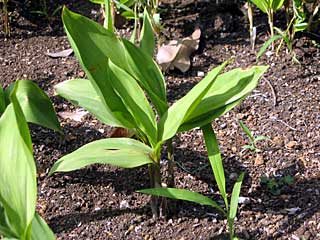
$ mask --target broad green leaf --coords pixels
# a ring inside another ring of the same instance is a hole
[[[71,80],[67,80],[54,86],[56,92],[61,96],[67,99],[76,105],[83,107],[85,109],[91,113],[104,123],[112,126],[125,127],[122,123],[113,116],[111,111],[108,107],[101,99],[99,95],[96,91],[92,85],[90,81],[82,79],[75,79]]]
[[[239,123],[241,127],[246,134],[250,140],[250,142],[254,142],[254,138],[251,132],[247,126],[243,123],[244,122],[240,120]]]
[[[48,96],[33,82],[29,80],[20,80],[16,82],[15,81],[14,85],[18,84],[16,92],[17,99],[21,107],[27,121],[33,123],[46,127],[58,132],[62,133],[62,131],[54,109],[50,100]],[[8,90],[10,91],[12,88],[11,86]]]
[[[34,216],[36,201],[37,190],[36,181],[36,171],[32,151],[31,139],[26,121],[15,95],[17,89],[16,85],[11,98],[12,103],[8,107],[0,119],[0,144],[1,148],[0,155],[0,167],[1,171],[0,178],[0,201],[6,213],[7,219],[11,230],[16,236],[21,238],[29,236],[30,232],[30,224]]]
[[[259,8],[262,12],[267,13],[268,9],[269,9],[268,2],[270,0],[249,0],[253,3]]]
[[[191,191],[183,189],[169,188],[152,188],[150,189],[145,189],[137,191],[138,192],[146,194],[164,197],[174,199],[189,201],[203,205],[208,205],[215,208],[224,214],[225,214],[224,210],[214,201],[211,199],[203,195],[196,192]]]
[[[206,77],[190,90],[187,94],[172,105],[165,114],[161,117],[158,128],[159,128],[159,135],[158,139],[162,142],[174,136],[177,132],[179,128],[186,120],[198,106],[201,101],[210,89],[216,79],[218,75],[224,68],[228,62],[226,62],[221,65],[210,71]]]
[[[264,53],[267,49],[273,42],[278,40],[279,39],[283,38],[284,37],[280,35],[276,35],[266,41],[260,49],[257,55],[256,60],[257,62],[258,60]]]
[[[148,137],[149,141],[154,145],[157,141],[157,129],[156,118],[154,113],[148,101],[139,85],[136,80],[120,68],[111,62],[109,63],[110,73],[110,84],[115,90],[118,94],[122,100],[126,107],[133,117],[136,123],[137,127],[143,131]]]
[[[204,126],[203,125],[202,130],[204,135],[205,143],[207,150],[209,159],[214,175],[216,181],[218,186],[218,188],[225,202],[226,206],[228,206],[227,201],[226,189],[225,184],[225,178],[223,165],[219,148],[218,142],[216,138],[216,136],[212,128],[211,124],[208,124]]]
[[[152,155],[152,149],[146,145],[136,140],[125,138],[110,138],[108,139],[104,139],[92,142],[83,146],[75,151],[61,158],[54,164],[49,173],[50,176],[55,172],[64,172],[76,170],[92,164],[100,163],[101,164],[108,164],[125,168],[132,168],[147,164],[152,164],[153,162],[150,156]]]
[[[31,240],[54,240],[55,238],[55,237],[52,231],[44,220],[36,213],[33,219],[32,224],[31,236]]]
[[[141,32],[140,41],[140,48],[152,58],[154,54],[155,43],[155,39],[153,29],[151,20],[148,13],[147,9],[144,10],[143,24]]]
[[[184,122],[182,126],[180,126],[179,131],[184,131],[192,129],[192,128],[202,126],[209,123],[214,119],[220,116],[230,110],[241,102],[243,98],[247,96],[256,86],[261,75],[265,72],[268,67],[262,66],[255,66],[250,68],[244,69],[239,68],[225,73],[218,76],[216,80],[210,89],[207,93],[203,98],[197,107],[187,118]]]
[[[127,72],[136,79],[147,93],[152,102],[155,106],[160,114],[166,111],[167,107],[164,79],[159,68],[150,56],[146,54],[141,50],[126,40],[122,40],[113,33],[104,28],[97,23],[87,18],[72,12],[64,8],[62,17],[67,36],[74,51],[89,79],[92,83],[98,94],[107,102],[109,95],[108,88],[110,88],[106,81],[106,77],[108,74],[107,64],[109,59],[120,68]],[[111,108],[109,104],[107,105]]]
[[[244,177],[244,173],[242,173],[238,178],[233,188],[231,198],[230,204],[229,219],[230,219],[234,220],[235,217],[237,212],[238,205],[238,201],[240,193],[242,182]]]
[[[156,108],[160,116],[161,116],[167,111],[168,107],[166,95],[166,91],[164,78],[158,66],[150,56],[130,42],[124,39],[123,40],[123,44],[126,50],[126,57],[127,63],[129,70],[127,70],[140,84],[147,93],[150,99]],[[111,62],[115,63],[114,61]]]
[[[272,4],[272,9],[275,11],[280,10],[283,5],[285,0],[271,0]]]

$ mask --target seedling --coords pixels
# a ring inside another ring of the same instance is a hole
[[[0,155],[0,167],[1,171],[0,178],[0,238],[9,239],[31,240],[42,239],[54,240],[55,236],[44,220],[35,211],[36,207],[37,191],[36,168],[32,150],[32,144],[30,135],[26,120],[18,100],[17,92],[19,83],[18,81],[10,95],[10,103],[5,110],[0,119],[0,144],[1,148]]]
[[[260,135],[256,137],[254,137],[252,133],[246,125],[240,120],[239,123],[241,127],[247,136],[250,142],[250,145],[243,145],[242,147],[243,151],[248,149],[249,150],[256,153],[261,152],[261,148],[260,150],[256,145],[257,142],[262,141],[270,140],[270,138],[262,135]]]
[[[210,71],[206,77],[196,85],[182,98],[169,107],[164,78],[159,68],[144,47],[139,48],[129,41],[116,36],[113,31],[109,30],[87,18],[72,12],[64,8],[62,17],[65,29],[73,49],[90,81],[81,79],[69,80],[55,86],[56,93],[86,109],[104,123],[112,126],[126,128],[135,134],[137,140],[128,138],[119,138],[103,139],[90,143],[63,157],[56,162],[49,173],[72,171],[96,163],[102,163],[127,168],[132,168],[148,164],[151,188],[159,188],[163,184],[160,172],[160,156],[164,144],[170,143],[177,133],[206,125],[239,104],[243,99],[256,85],[260,77],[267,68],[257,66],[244,69],[239,68],[220,75],[228,61]],[[158,202],[155,197],[151,203],[154,216],[159,215]],[[173,163],[173,156],[168,163]]]
[[[266,176],[261,177],[261,186],[263,186],[267,188],[269,192],[273,195],[280,195],[283,190],[286,186],[292,185],[294,182],[294,178],[291,176],[289,175],[278,178],[270,178],[264,177]]]
[[[49,25],[50,28],[52,24],[55,16],[59,14],[60,10],[62,9],[62,5],[57,6],[51,13],[47,5],[47,0],[42,0],[40,1],[41,7],[42,9],[34,11],[31,13],[38,14],[45,17],[46,18]]]
[[[0,0],[0,4],[2,2],[3,21],[3,29],[6,36],[10,35],[10,29],[8,13],[8,0]]]
[[[283,5],[284,4],[284,0],[249,0],[257,6],[260,10],[268,15],[268,22],[270,30],[270,38],[273,38],[274,36],[274,12],[280,9]]]
[[[197,203],[203,205],[208,205],[215,208],[227,218],[229,229],[230,239],[233,240],[237,239],[234,232],[234,220],[236,216],[238,205],[238,200],[243,179],[244,173],[240,174],[233,188],[230,202],[228,202],[226,191],[224,170],[217,140],[214,132],[210,123],[202,127],[210,162],[215,180],[218,186],[219,191],[224,201],[225,209],[217,203],[208,197],[192,191],[182,189],[170,188],[162,188],[144,189],[137,192],[174,199],[184,200]]]

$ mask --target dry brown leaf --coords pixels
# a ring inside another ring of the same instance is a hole
[[[79,122],[81,122],[83,116],[85,116],[88,112],[84,110],[78,109],[74,112],[69,112],[65,111],[61,112],[58,112],[58,116],[59,116],[64,119],[69,119]]]
[[[190,61],[190,55],[198,49],[201,35],[201,31],[198,27],[189,38],[187,37],[179,41],[175,40],[169,41],[168,45],[164,45],[159,48],[156,59],[159,64],[164,71],[176,68],[183,72],[189,70],[191,64]]]

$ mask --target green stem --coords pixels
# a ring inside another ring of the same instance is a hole
[[[168,157],[168,187],[173,188],[175,187],[174,176],[174,169],[175,165],[174,154],[174,149],[172,139],[171,139],[167,141]]]

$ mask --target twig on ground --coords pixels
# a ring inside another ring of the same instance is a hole
[[[299,130],[291,126],[282,120],[275,117],[270,117],[271,120],[274,120],[283,124],[289,128],[290,129],[294,131],[299,131]]]
[[[274,108],[277,104],[277,96],[275,91],[274,88],[269,80],[264,77],[262,78],[266,81],[270,88],[273,96],[273,102]]]

